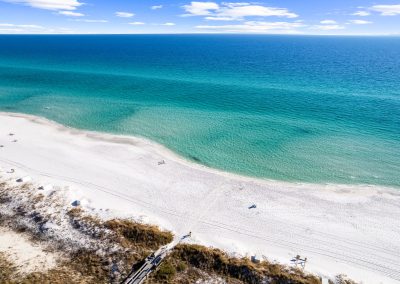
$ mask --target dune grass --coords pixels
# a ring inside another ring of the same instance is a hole
[[[183,272],[189,272],[184,280],[180,277],[182,283],[192,283],[193,280],[190,274],[190,270],[196,269],[211,275],[225,279],[232,283],[244,283],[248,284],[269,283],[277,283],[310,284],[318,284],[322,281],[316,276],[304,273],[303,271],[278,264],[268,262],[264,262],[257,264],[253,263],[247,258],[237,258],[231,257],[221,250],[192,244],[182,244],[175,247],[173,252],[168,258],[165,266],[161,266],[154,276],[153,281],[163,280],[159,283],[176,283],[172,280],[182,272],[182,267],[184,267]],[[165,275],[169,272],[168,277]]]

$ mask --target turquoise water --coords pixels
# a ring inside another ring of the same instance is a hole
[[[220,35],[127,35],[123,36],[0,36],[0,110],[39,115],[72,127],[114,133],[143,136],[161,143],[189,159],[216,168],[251,176],[291,181],[322,182],[400,186],[400,37],[324,37]]]

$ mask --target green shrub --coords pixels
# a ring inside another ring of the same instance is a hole
[[[156,273],[155,277],[160,280],[170,280],[174,278],[176,274],[176,270],[174,266],[168,261],[167,261],[163,263],[162,263]]]
[[[176,268],[178,272],[181,272],[186,270],[187,269],[187,265],[183,262],[180,262],[178,263]]]

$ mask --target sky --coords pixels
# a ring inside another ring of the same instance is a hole
[[[178,33],[244,33],[330,35],[400,35],[400,0],[380,0],[376,1],[360,0],[303,0],[277,0],[250,2],[190,1],[180,0],[44,0],[0,0],[0,34],[144,34],[163,33],[167,34]]]

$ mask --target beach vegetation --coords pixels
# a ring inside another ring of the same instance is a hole
[[[10,283],[13,277],[12,276],[13,273],[15,269],[15,267],[13,267],[12,263],[7,260],[7,258],[4,253],[0,253],[0,283],[6,283],[4,284]]]
[[[174,278],[175,276],[177,271],[175,265],[174,265],[169,261],[167,260],[161,264],[158,270],[156,271],[155,276],[156,279],[163,281],[163,280],[168,281]]]
[[[316,284],[321,283],[320,279],[316,276],[305,273],[301,270],[270,262],[264,261],[258,264],[252,263],[249,258],[242,258],[230,257],[224,252],[218,249],[205,247],[200,245],[188,244],[179,244],[174,250],[170,257],[171,259],[175,259],[175,263],[177,267],[183,262],[190,266],[212,274],[224,277],[230,279],[234,279],[238,280],[242,283],[254,284],[261,283],[281,283]]]
[[[129,246],[125,242],[136,244],[136,245],[140,244],[147,247],[151,249],[157,249],[161,246],[165,245],[173,241],[173,237],[172,233],[165,231],[161,231],[157,226],[148,225],[137,223],[127,220],[121,220],[113,219],[104,223],[105,227],[115,232],[119,237],[120,243],[124,246]]]

